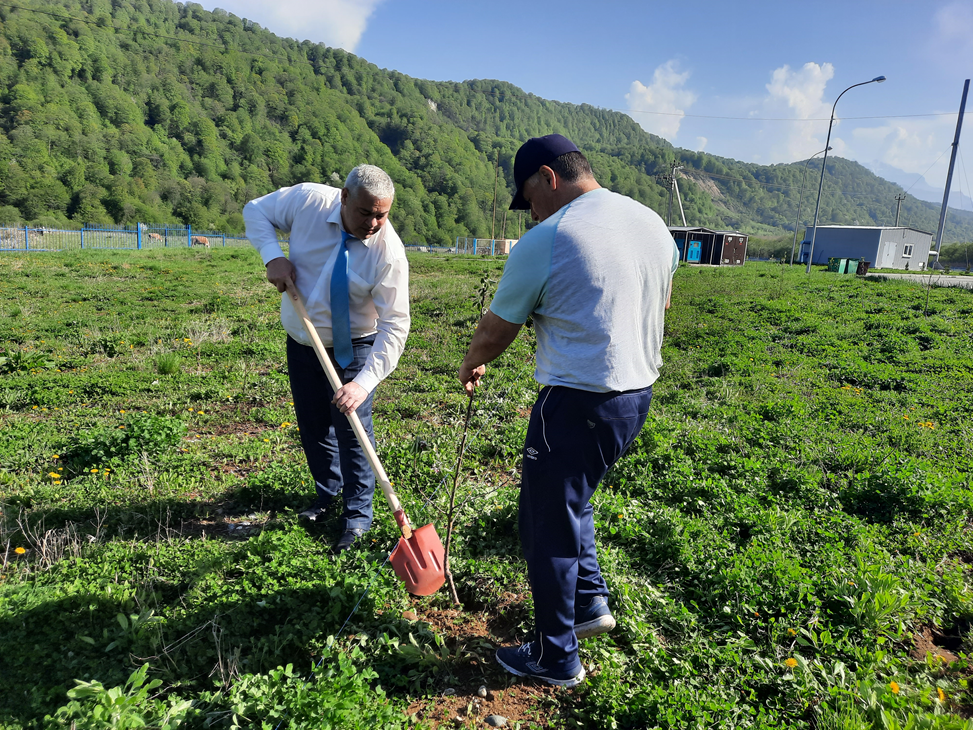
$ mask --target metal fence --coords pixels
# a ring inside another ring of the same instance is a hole
[[[489,256],[509,254],[511,249],[516,243],[517,239],[492,239],[465,237],[457,237],[454,253],[462,254]]]
[[[76,230],[39,227],[0,227],[0,252],[32,252],[86,250],[135,250],[159,248],[232,246],[249,245],[249,240],[244,236],[234,236],[220,232],[196,231],[190,226],[162,226],[143,224],[129,226],[101,227],[86,227]]]
[[[404,244],[404,248],[408,251],[414,251],[428,253],[433,253],[452,254],[456,253],[456,249],[452,247],[446,247],[429,245],[422,243],[410,243]]]
[[[80,229],[55,229],[44,227],[0,227],[0,252],[24,253],[87,250],[132,250],[172,248],[248,246],[251,242],[244,236],[235,236],[220,232],[198,231],[189,226],[136,224],[129,226],[99,227],[84,227]],[[428,253],[480,255],[495,255],[506,254],[515,242],[508,239],[484,239],[458,237],[454,247],[429,245],[419,242],[404,244],[405,250]]]

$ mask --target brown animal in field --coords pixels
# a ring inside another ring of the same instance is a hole
[[[209,249],[210,245],[207,237],[201,236],[192,236],[191,241],[191,246],[203,246]]]
[[[151,240],[161,241],[163,237],[159,234],[155,233],[148,233],[148,238]]]

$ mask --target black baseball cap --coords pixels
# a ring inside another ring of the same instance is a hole
[[[529,210],[530,206],[523,196],[523,187],[526,181],[538,171],[541,166],[548,165],[558,157],[571,152],[580,152],[577,146],[565,137],[559,134],[552,134],[544,136],[532,138],[523,144],[516,154],[514,166],[514,174],[516,189],[516,193],[510,206],[509,210]]]

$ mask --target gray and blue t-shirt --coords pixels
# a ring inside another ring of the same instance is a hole
[[[600,188],[580,196],[524,235],[512,250],[489,310],[510,323],[522,324],[532,314],[537,338],[535,379],[543,385],[557,385],[598,392],[634,390],[652,385],[659,375],[665,306],[679,255],[673,239],[661,218],[651,209],[625,196]]]

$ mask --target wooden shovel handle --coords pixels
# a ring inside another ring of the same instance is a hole
[[[357,413],[353,411],[346,414],[358,441],[364,451],[369,463],[396,518],[404,538],[409,539],[412,535],[411,527],[394,492],[390,481],[372,445]],[[336,392],[342,387],[342,383],[320,339],[315,327],[309,318],[303,301],[293,282],[288,280],[287,291],[309,337],[318,359],[324,369],[332,388]]]

